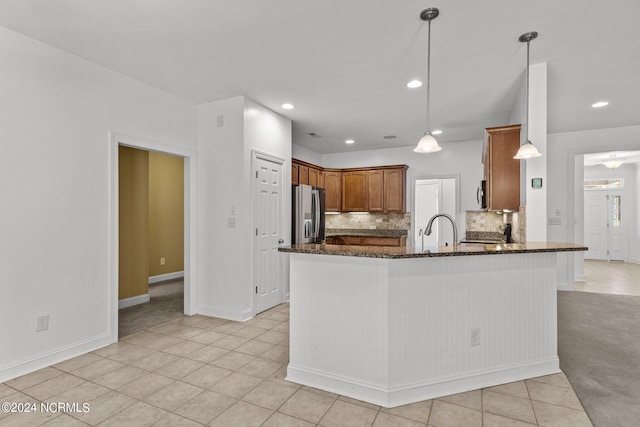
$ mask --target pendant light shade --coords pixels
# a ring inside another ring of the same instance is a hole
[[[436,8],[427,8],[421,12],[420,17],[423,21],[428,21],[428,31],[427,80],[426,84],[427,96],[426,123],[426,131],[423,137],[419,140],[418,144],[413,151],[417,153],[433,153],[441,150],[442,149],[439,145],[429,129],[429,119],[430,97],[430,61],[431,21],[439,15],[439,10]]]
[[[514,159],[527,159],[539,157],[542,155],[537,149],[531,142],[532,141],[527,140],[519,149],[517,153],[514,157]]]
[[[529,53],[530,41],[535,39],[538,35],[538,33],[534,31],[523,34],[519,37],[519,42],[527,42],[527,53],[526,76],[526,110],[525,117],[527,138],[524,144],[520,146],[519,150],[514,157],[514,159],[524,160],[539,157],[542,155],[529,139],[529,128],[528,124],[529,108]]]
[[[624,157],[620,158],[615,155],[611,155],[610,158],[603,161],[603,165],[610,169],[615,169],[622,165],[625,159]]]
[[[440,151],[442,149],[438,144],[435,138],[432,136],[430,132],[426,132],[423,137],[419,140],[418,144],[413,151],[417,153],[432,153]]]

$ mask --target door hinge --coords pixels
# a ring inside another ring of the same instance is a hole
[[[607,255],[609,255],[609,250],[607,250]]]
[[[255,290],[256,295],[258,292],[258,288],[256,285]]]
[[[256,178],[258,178],[258,172],[256,169]]]
[[[256,236],[258,236],[258,228],[256,228]]]

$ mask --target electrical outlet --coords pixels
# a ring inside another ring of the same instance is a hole
[[[557,217],[549,217],[548,220],[548,225],[561,225],[561,218]]]
[[[236,218],[232,216],[230,216],[229,218],[228,216],[228,220],[227,227],[231,229],[237,228],[236,227]]]
[[[37,317],[37,325],[36,332],[38,332],[48,330],[49,319],[49,315],[43,315],[45,316],[41,316]]]
[[[166,259],[165,257],[161,257],[160,260],[160,265],[165,265],[166,263]]]
[[[475,329],[471,329],[470,337],[471,341],[471,346],[477,346],[480,344],[479,339],[479,329],[477,328],[473,328]]]

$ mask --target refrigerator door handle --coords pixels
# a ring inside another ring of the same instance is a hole
[[[312,193],[315,206],[315,210],[314,212],[315,216],[314,221],[315,228],[314,233],[314,237],[316,240],[319,236],[320,228],[320,196],[319,191],[315,190]]]

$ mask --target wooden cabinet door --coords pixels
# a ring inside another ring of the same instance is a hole
[[[342,174],[340,171],[330,170],[325,170],[323,176],[324,174],[325,202],[325,212],[341,212],[342,192],[341,193],[342,186]]]
[[[520,145],[520,125],[501,128],[493,128],[488,130],[488,152],[489,166],[487,184],[488,207],[492,210],[518,210],[520,202],[520,160],[512,159]]]
[[[400,169],[390,169],[384,170],[384,211],[389,212],[405,212],[405,189],[406,185],[405,174],[405,168]]]
[[[369,212],[381,212],[385,210],[384,201],[384,177],[386,171],[380,170],[367,170],[368,180],[368,208]]]
[[[347,212],[368,212],[367,199],[368,192],[367,183],[367,171],[350,171],[342,173],[342,211]]]
[[[309,185],[316,187],[318,186],[318,176],[319,172],[317,169],[309,167],[308,169],[309,177]]]
[[[299,183],[298,176],[299,178],[299,166],[297,163],[293,163],[292,166],[292,185],[295,185]]]
[[[299,165],[299,181],[298,179],[299,184],[302,184],[309,185],[309,169],[307,166]]]

